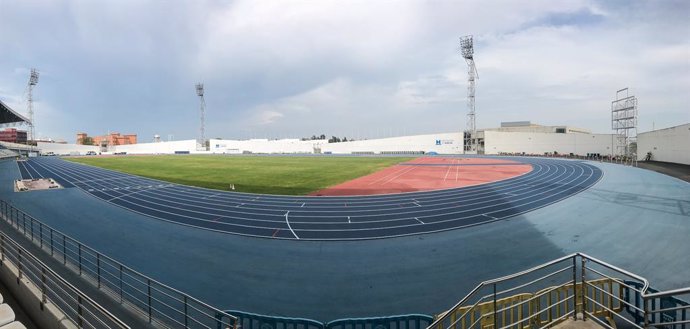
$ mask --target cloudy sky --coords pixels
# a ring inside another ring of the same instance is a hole
[[[639,99],[640,131],[690,122],[690,1],[563,1],[541,0],[519,1],[245,1],[64,1],[0,0],[0,99],[19,112],[26,113],[26,85],[31,67],[37,68],[42,76],[34,92],[37,136],[73,141],[80,130],[93,135],[114,131],[139,134],[141,142],[151,140],[154,134],[179,140],[199,137],[198,99],[193,88],[197,81],[206,84],[206,137],[239,138],[258,137],[281,138],[324,134],[359,138],[421,133],[460,131],[465,126],[466,102],[466,65],[459,53],[459,36],[474,34],[476,63],[479,75],[476,95],[477,127],[495,127],[502,121],[530,120],[541,124],[566,124],[603,132],[610,132],[610,105],[617,89],[628,87]]]

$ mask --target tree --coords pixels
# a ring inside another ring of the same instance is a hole
[[[85,145],[93,145],[94,142],[92,137],[87,137],[89,136],[82,138],[82,144]]]

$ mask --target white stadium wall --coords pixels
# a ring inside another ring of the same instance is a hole
[[[652,160],[657,161],[677,163],[690,165],[690,123],[682,125],[638,134],[637,139],[637,150],[638,160],[643,160],[648,152],[652,152]]]
[[[181,141],[172,141],[152,143],[145,143],[115,146],[111,148],[110,153],[116,153],[125,152],[128,154],[172,154],[179,152],[191,153],[196,151],[197,145],[197,140],[183,140]]]
[[[69,144],[38,142],[37,147],[40,151],[40,153],[45,154],[52,151],[55,155],[85,155],[88,151],[100,152],[99,147],[90,145]]]
[[[388,153],[425,152],[423,153],[435,152],[439,154],[460,154],[463,150],[463,142],[461,133],[440,133],[438,134],[420,135],[356,141],[336,143],[327,143],[321,144],[321,153],[343,154],[364,153],[384,154]]]
[[[462,139],[460,133],[442,133],[436,134],[409,136],[335,143],[329,143],[324,140],[310,140],[304,141],[296,139],[271,140],[265,139],[239,140],[226,140],[214,139],[210,140],[210,152],[218,154],[238,154],[247,153],[270,154],[308,153],[337,154],[388,154],[423,153],[435,152],[441,154],[457,154],[462,153]]]
[[[540,154],[557,152],[560,154],[568,154],[585,155],[589,153],[597,153],[601,155],[610,155],[614,149],[615,137],[611,134],[558,133],[514,132],[484,131],[485,154],[513,153]]]
[[[302,141],[298,139],[287,139],[275,140],[261,139],[239,140],[231,140],[211,139],[209,143],[209,152],[219,154],[240,154],[247,153],[270,154],[278,154],[313,153],[316,145],[318,144],[317,141]]]

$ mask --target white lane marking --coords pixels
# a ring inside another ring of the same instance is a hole
[[[238,208],[246,204],[244,203],[241,203],[235,207]]]
[[[387,173],[381,177],[378,178],[368,183],[368,185],[372,185],[378,182],[391,176],[407,170],[406,166],[403,166],[399,164],[392,167],[390,168],[400,167],[400,169],[398,170],[393,171],[389,173]]]
[[[350,216],[347,216],[348,220],[348,223],[352,223],[351,222]]]
[[[302,203],[301,207],[304,207],[305,205],[305,203]]]
[[[26,164],[26,161],[25,161],[21,164],[23,165],[25,170],[29,176],[31,180],[32,179],[34,178],[32,174],[30,172]],[[18,167],[19,165],[19,160],[17,163]]]
[[[153,187],[149,186],[151,187],[147,189],[141,188],[139,190],[129,193],[127,193],[105,200],[109,202],[111,201],[135,194],[147,191],[149,191],[161,188],[167,187],[168,186],[157,187]],[[103,191],[109,190],[107,189],[103,189]]]
[[[215,196],[219,195],[221,193],[216,193],[212,194],[208,196],[203,197],[202,199],[209,199],[214,197]]]
[[[481,215],[489,218],[490,218],[494,220],[498,220],[500,218],[496,218],[496,217],[485,214],[483,214]]]
[[[410,166],[410,169],[403,172],[402,171],[397,175],[394,176],[382,183],[383,184],[381,185],[386,184],[396,179],[401,176],[410,172],[415,169],[416,169],[416,166]]]
[[[38,176],[34,177],[34,175],[32,175],[29,166],[30,168],[30,163],[27,161],[26,160],[23,164],[26,171],[29,175],[31,179],[38,178],[39,178]],[[38,171],[35,172],[38,173]],[[32,168],[33,170],[33,167]]]
[[[446,181],[447,178],[450,171],[452,167],[450,166],[449,165],[446,173],[444,177],[444,181]]]
[[[285,215],[286,222],[288,227],[296,239],[300,239],[299,238],[295,232],[292,228],[290,224],[288,219],[289,211],[287,211]]]
[[[420,220],[416,217],[413,218],[419,222],[419,223],[424,224],[426,224],[424,222]]]
[[[71,182],[73,183],[86,183],[102,181],[109,180],[116,180],[129,179],[129,177],[112,177],[108,178],[92,179],[81,180],[77,180]]]

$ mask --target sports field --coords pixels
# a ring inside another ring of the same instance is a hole
[[[163,155],[159,156],[88,157],[64,158],[67,160],[160,180],[187,185],[223,190],[230,190],[230,184],[234,184],[235,190],[239,192],[294,195],[304,195],[369,174],[404,161],[410,161],[411,157],[333,157],[295,156],[204,156],[187,155],[181,156]]]

